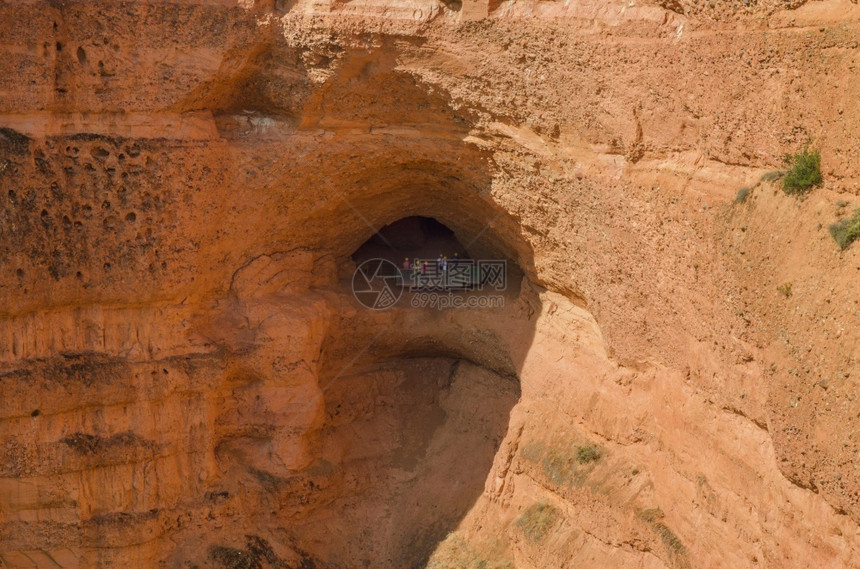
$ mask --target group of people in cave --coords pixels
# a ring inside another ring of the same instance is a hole
[[[413,275],[427,275],[433,261],[431,260],[415,258],[411,262],[409,257],[405,257],[402,266],[403,271],[407,272],[411,271]],[[449,263],[448,257],[440,253],[435,262],[436,274],[443,274],[447,272]],[[459,253],[455,252],[453,257],[450,261],[451,265],[456,266],[460,260]]]

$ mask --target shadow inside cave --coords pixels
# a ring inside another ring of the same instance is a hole
[[[384,568],[425,567],[439,543],[458,526],[488,487],[494,487],[493,462],[508,431],[511,411],[520,399],[519,368],[532,340],[539,299],[533,286],[519,286],[523,271],[508,258],[517,285],[502,306],[492,308],[418,309],[406,304],[385,311],[345,310],[324,344],[319,382],[324,391],[324,416],[315,446],[321,450],[323,461],[338,471],[335,496],[322,489],[326,502],[309,515],[297,539],[325,567],[365,567]],[[353,252],[350,264],[373,258],[400,259],[459,252],[465,260],[470,254],[451,229],[431,217],[409,217],[388,225]],[[356,306],[345,290],[342,302]]]
[[[469,253],[450,228],[433,218],[420,216],[411,216],[396,221],[382,228],[367,241],[351,256],[357,264],[372,258],[383,258],[400,266],[405,259],[412,261],[416,259],[434,260],[441,256],[453,259],[457,256],[462,259],[470,258]]]
[[[336,192],[295,189],[292,195],[308,197],[289,206],[297,211],[305,204],[309,213],[281,231],[302,233],[305,245],[334,260],[335,270],[316,281],[331,315],[318,357],[310,363],[323,399],[311,430],[302,432],[310,465],[290,478],[289,496],[279,495],[279,519],[289,520],[277,540],[294,544],[319,568],[402,568],[426,566],[438,544],[464,520],[488,487],[495,488],[494,460],[510,428],[511,411],[520,399],[519,370],[532,341],[540,302],[536,291],[522,275],[534,274],[533,253],[518,219],[504,208],[492,191],[495,174],[492,152],[468,141],[472,111],[456,109],[447,93],[433,90],[399,67],[399,46],[393,44],[370,53],[357,50],[345,56],[337,74],[302,119],[303,128],[366,124],[368,129],[346,129],[320,146],[314,160],[299,160],[283,179],[284,186],[318,179],[315,168],[337,166]],[[435,260],[441,254],[451,260],[455,253],[468,260],[505,260],[508,270],[505,291],[471,290],[455,298],[479,300],[492,294],[503,299],[502,305],[450,307],[411,305],[407,294],[386,310],[373,310],[360,303],[351,289],[356,268],[364,260],[383,257],[402,269],[405,257]],[[357,89],[371,96],[356,96]]]
[[[460,295],[488,292],[497,292],[517,296],[524,273],[515,262],[506,255],[473,255],[469,248],[474,239],[464,246],[453,230],[433,217],[409,216],[396,221],[381,228],[354,252],[350,257],[357,267],[373,259],[385,259],[401,269],[402,286],[407,293],[431,290],[437,292],[451,292]],[[445,282],[440,286],[418,286],[422,281],[426,283]],[[445,258],[445,269],[441,271],[437,260]],[[355,268],[350,264],[343,273],[349,274],[354,272]],[[505,264],[497,273],[494,268],[499,261]],[[409,304],[409,295],[401,305]]]
[[[331,534],[340,536],[337,561],[355,567],[424,567],[437,544],[453,531],[482,492],[495,455],[507,431],[509,412],[520,398],[518,382],[465,360],[442,357],[417,357],[386,360],[333,384],[326,396],[326,421],[323,447],[329,461],[340,463],[345,475],[341,497],[329,506],[337,516],[326,523]]]

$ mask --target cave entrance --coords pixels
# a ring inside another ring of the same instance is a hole
[[[518,375],[532,340],[540,299],[535,288],[526,286],[520,262],[531,262],[528,244],[511,243],[493,222],[505,223],[504,218],[476,214],[442,218],[454,220],[456,231],[430,216],[406,216],[379,229],[348,256],[340,256],[341,291],[359,302],[344,298],[340,315],[332,322],[320,351],[318,379],[324,403],[313,439],[321,462],[330,474],[314,476],[307,514],[294,529],[296,541],[324,567],[373,567],[381,569],[428,566],[435,550],[481,501],[488,486],[499,484],[493,474],[494,459],[510,431],[511,413],[522,395]],[[428,261],[429,267],[382,275],[401,288],[395,310],[362,310],[354,276],[375,259],[385,259],[400,267],[405,259]],[[440,254],[448,258],[449,264],[435,263]],[[464,267],[471,276],[460,286]],[[477,211],[463,205],[461,213]],[[425,287],[424,277],[435,279]]]
[[[524,271],[509,258],[489,258],[481,256],[475,259],[450,228],[433,218],[424,216],[409,216],[382,227],[352,254],[351,259],[356,266],[372,259],[384,259],[393,263],[401,272],[402,283],[410,287],[410,292],[424,291],[449,292],[472,295],[473,293],[492,292],[515,298],[519,293]],[[412,269],[417,259],[428,265],[418,273],[418,269]],[[440,256],[448,259],[441,269],[436,261]],[[402,267],[405,259],[409,259],[409,268]],[[423,277],[428,279],[424,285],[420,284]]]
[[[410,216],[394,222],[382,228],[352,254],[352,260],[359,264],[368,259],[381,258],[391,261],[400,266],[405,258],[413,259],[436,259],[441,255],[451,259],[458,257],[462,259],[469,258],[466,248],[457,238],[452,230],[442,223],[430,217],[418,216]]]

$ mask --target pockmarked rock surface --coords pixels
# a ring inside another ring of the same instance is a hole
[[[826,228],[860,207],[860,6],[853,0],[643,1],[326,0],[0,0],[0,568],[269,568],[856,567],[860,565],[860,245],[840,250]],[[351,293],[352,274],[380,228],[401,255],[434,257],[447,242],[473,259],[506,260],[508,282],[486,302],[442,309],[410,291],[392,309],[368,310]],[[809,145],[820,151],[824,183],[801,199],[783,194],[773,172],[784,168],[783,156]],[[396,227],[431,228],[418,239]]]

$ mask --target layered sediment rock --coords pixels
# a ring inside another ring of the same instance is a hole
[[[850,567],[858,564],[858,325],[857,247],[840,252],[827,234],[826,225],[860,205],[858,44],[860,7],[850,0],[790,3],[615,2],[165,1],[0,3],[0,295],[0,567]],[[382,227],[411,216],[431,217],[449,228],[472,258],[506,259],[511,279],[494,307],[414,308],[406,295],[396,307],[376,312],[360,305],[350,290],[356,251]],[[810,140],[821,152],[825,184],[799,201],[761,177]],[[752,188],[745,203],[732,203],[742,186]]]

